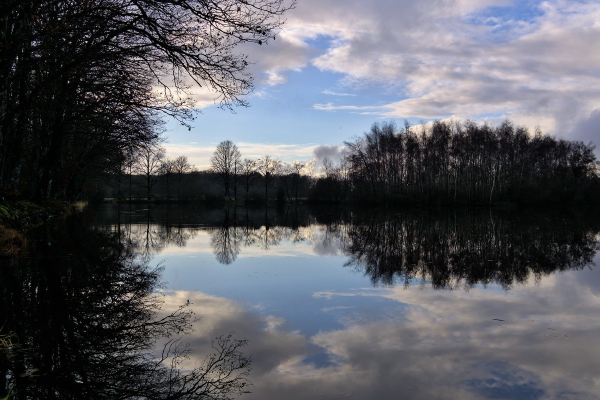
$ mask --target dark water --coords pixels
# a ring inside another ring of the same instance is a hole
[[[336,209],[284,208],[280,210],[186,207],[105,206],[87,209],[80,215],[41,229],[30,241],[28,252],[17,259],[4,259],[1,274],[3,332],[13,332],[17,344],[2,360],[6,388],[12,387],[15,398],[201,398],[204,394],[228,396],[241,391],[246,399],[369,398],[460,399],[586,399],[600,398],[600,276],[596,270],[600,218],[584,214],[471,211],[400,211],[389,213]],[[211,353],[223,356],[202,363]],[[245,377],[247,357],[253,367]],[[221,360],[220,369],[209,363]]]

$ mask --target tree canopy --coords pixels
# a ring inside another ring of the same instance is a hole
[[[221,106],[247,105],[243,97],[253,89],[247,57],[235,49],[242,43],[264,44],[274,38],[283,22],[282,14],[295,4],[284,0],[140,1],[103,0],[91,2],[50,0],[46,1],[7,1],[0,3],[0,189],[3,194],[42,200],[54,197],[76,198],[84,182],[90,175],[116,168],[125,154],[133,148],[154,142],[161,130],[159,119],[162,112],[183,122],[193,115],[192,91],[195,84],[214,91]]]

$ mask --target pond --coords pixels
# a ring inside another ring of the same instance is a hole
[[[22,348],[37,349],[27,362],[9,364],[7,385],[26,386],[30,397],[67,392],[55,398],[102,393],[101,397],[129,397],[123,387],[142,387],[141,382],[155,382],[155,392],[133,391],[129,396],[168,398],[169,387],[185,388],[185,383],[164,382],[164,376],[177,370],[192,374],[220,340],[235,350],[236,373],[249,371],[227,389],[247,399],[367,398],[462,399],[591,399],[600,396],[600,275],[597,270],[600,218],[587,215],[553,212],[539,213],[497,212],[488,210],[410,210],[383,211],[285,206],[278,209],[135,204],[91,206],[59,228],[48,228],[36,239],[39,263],[23,256],[20,274],[3,272],[5,309],[15,319],[12,330],[23,338]],[[162,358],[148,355],[155,349],[172,348],[174,342],[178,349]],[[160,369],[174,359],[177,368]],[[99,267],[85,261],[103,259]],[[128,342],[127,352],[115,344]],[[151,321],[166,321],[166,327]]]

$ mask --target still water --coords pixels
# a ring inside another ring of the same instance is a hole
[[[600,275],[596,269],[600,219],[586,215],[452,210],[383,212],[293,207],[274,209],[214,208],[185,206],[105,205],[86,209],[61,228],[46,229],[36,246],[44,252],[43,266],[29,261],[25,270],[34,273],[32,278],[3,274],[3,279],[18,280],[24,300],[3,286],[15,311],[25,313],[14,326],[30,347],[45,346],[28,363],[14,363],[7,375],[21,379],[15,387],[28,388],[32,397],[69,392],[61,398],[99,392],[98,398],[128,397],[123,387],[140,388],[129,397],[193,398],[168,394],[186,390],[185,383],[164,379],[175,370],[193,374],[211,352],[216,337],[235,350],[236,371],[249,371],[220,394],[244,392],[242,399],[374,398],[441,399],[590,399],[600,398]],[[166,346],[173,351],[161,358],[155,354]],[[104,260],[101,266],[92,265],[95,259]],[[56,286],[68,294],[52,292]],[[61,280],[54,286],[45,281]],[[118,343],[127,343],[127,352]]]

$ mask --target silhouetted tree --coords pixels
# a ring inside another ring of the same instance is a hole
[[[174,161],[174,171],[176,175],[178,187],[178,199],[181,199],[183,195],[186,180],[189,178],[189,174],[193,171],[194,167],[190,165],[186,156],[178,156]]]
[[[217,177],[224,190],[224,195],[227,199],[230,193],[230,189],[233,183],[234,177],[241,159],[241,154],[235,144],[228,140],[220,143],[217,147],[211,158],[211,170]]]
[[[0,189],[4,193],[41,200],[56,197],[76,198],[86,179],[113,172],[125,147],[136,147],[152,141],[160,132],[156,125],[159,115],[167,114],[183,122],[192,115],[194,84],[213,90],[221,106],[248,105],[242,97],[253,89],[246,56],[236,49],[241,43],[263,44],[274,38],[282,22],[280,18],[294,3],[281,0],[265,0],[201,2],[196,0],[75,2],[63,1],[8,1],[0,3],[0,141]]]
[[[561,140],[542,135],[538,129],[532,137],[525,128],[515,128],[509,120],[494,128],[487,124],[479,125],[469,121],[463,123],[435,121],[416,130],[406,123],[404,130],[398,132],[393,123],[374,124],[369,133],[346,143],[347,151],[344,164],[347,178],[351,184],[355,199],[380,202],[393,201],[456,204],[490,204],[498,202],[535,203],[548,202],[552,203],[589,202],[592,194],[598,191],[591,186],[597,181],[597,173],[593,167],[595,160],[592,144],[586,145],[581,142]],[[325,178],[333,182],[342,180],[329,172]]]
[[[163,178],[166,184],[166,200],[170,200],[171,195],[170,190],[171,185],[173,176],[176,171],[175,160],[167,159],[163,160],[160,166],[159,173]]]
[[[133,166],[133,170],[145,178],[142,182],[142,186],[146,191],[146,196],[148,200],[152,200],[152,189],[157,183],[160,176],[159,174],[165,154],[164,148],[160,147],[157,144],[143,145],[139,150],[138,157]]]
[[[281,161],[274,159],[269,155],[265,155],[259,159],[256,166],[256,170],[263,178],[265,190],[265,200],[268,200],[268,188],[271,183],[279,174],[281,170]]]
[[[245,158],[241,163],[239,172],[240,176],[240,180],[245,191],[245,197],[248,201],[249,193],[250,189],[255,182],[257,177],[256,166],[257,165],[256,161]]]

